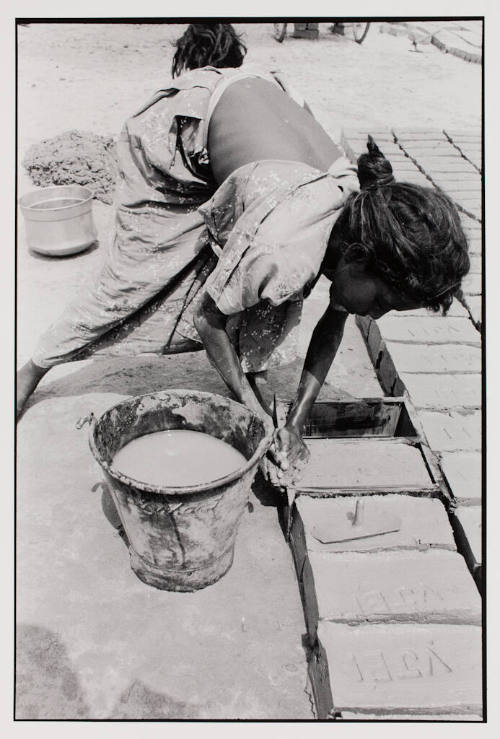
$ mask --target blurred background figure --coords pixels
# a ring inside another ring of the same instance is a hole
[[[185,32],[175,43],[176,49],[172,64],[172,76],[176,77],[187,71],[208,66],[219,68],[231,67],[236,68],[242,65],[247,49],[245,45],[231,24],[215,23],[196,24],[190,24]]]

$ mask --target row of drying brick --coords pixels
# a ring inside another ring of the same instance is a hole
[[[433,24],[428,23],[424,26],[413,23],[409,24],[405,22],[389,22],[378,25],[380,32],[398,36],[407,36],[411,42],[415,44],[415,49],[422,45],[431,44],[441,51],[463,59],[464,61],[481,64],[482,58],[481,40],[478,33],[471,34],[469,29],[455,29],[450,29],[441,25],[433,27]],[[468,36],[472,36],[473,41],[463,40],[464,30]]]
[[[482,195],[481,186],[482,156],[480,135],[471,134],[469,139],[445,131],[436,132],[434,139],[430,133],[426,139],[412,137],[411,133],[395,131],[394,136],[401,151],[424,174],[431,184],[447,193],[454,201],[462,213],[476,221],[480,221],[482,213]]]
[[[373,135],[379,147],[391,162],[396,179],[424,186],[434,186],[446,192],[454,201],[462,214],[478,223],[481,219],[482,207],[481,175],[482,167],[482,147],[480,135],[448,131],[426,131],[422,132],[399,130],[362,132],[343,131],[341,144],[351,161],[356,161],[359,155],[365,151],[368,132]]]
[[[441,188],[458,204],[470,249],[471,271],[463,282],[461,302],[455,301],[448,317],[434,316],[426,311],[407,312],[404,316],[391,314],[376,323],[364,318],[357,319],[384,392],[390,395],[400,395],[407,391],[418,411],[422,435],[440,457],[443,474],[450,487],[457,505],[450,518],[462,550],[473,573],[480,579],[481,557],[481,519],[482,462],[481,455],[482,418],[482,357],[481,346],[482,306],[482,256],[481,193],[482,145],[479,133],[467,131],[416,131],[399,129],[394,131],[382,131],[373,133],[390,160],[394,156],[396,178],[403,179],[408,172],[412,181]],[[346,153],[353,159],[360,153],[366,140],[366,133],[343,134]],[[427,179],[426,184],[421,181],[416,171]]]
[[[413,720],[480,721],[482,711],[481,604],[478,592],[456,545],[443,504],[437,499],[397,495],[369,496],[363,500],[365,520],[380,519],[390,531],[356,539],[356,526],[352,524],[357,497],[322,498],[299,495],[293,504],[290,540],[300,587],[311,648],[309,671],[318,717],[354,720]],[[346,538],[344,530],[350,523],[350,538]]]
[[[411,131],[400,129],[394,131],[387,129],[362,132],[358,131],[342,131],[341,143],[348,157],[355,162],[360,154],[365,151],[368,133],[372,134],[380,148],[391,161],[396,179],[427,187],[433,186],[442,190],[453,200],[459,209],[462,222],[469,244],[471,267],[470,272],[463,281],[461,300],[465,311],[477,329],[482,329],[482,228],[481,224],[482,208],[482,146],[480,134],[454,130],[432,131]]]
[[[416,420],[420,433],[438,457],[443,475],[450,489],[454,505],[450,511],[450,519],[465,558],[478,583],[481,579],[482,547],[481,527],[482,519],[481,501],[482,491],[482,381],[482,358],[479,334],[465,315],[459,315],[461,305],[454,308],[455,315],[448,317],[433,315],[389,315],[376,322],[368,318],[358,318],[358,324],[364,337],[381,386],[387,395],[402,395],[407,392],[417,410]]]
[[[479,594],[456,547],[457,540],[472,572],[477,575],[481,559],[477,514],[480,510],[481,366],[480,336],[472,322],[472,312],[455,303],[447,320],[422,311],[406,317],[386,317],[383,333],[371,319],[358,320],[384,391],[393,396],[408,391],[418,409],[418,431],[441,456],[442,470],[458,505],[451,517],[455,539],[441,501],[389,495],[369,497],[364,505],[371,506],[371,517],[398,512],[404,525],[385,535],[334,544],[325,540],[325,523],[353,516],[353,498],[333,499],[299,497],[295,502],[291,540],[312,646],[310,672],[319,718],[368,719],[479,720],[481,712],[481,610]],[[380,147],[393,162],[396,178],[427,185],[454,179],[460,184],[452,194],[468,193],[469,181],[477,189],[478,170],[465,154],[473,155],[473,141],[448,134],[443,141],[427,136],[428,155],[435,158],[437,147],[462,145],[464,150],[451,152],[464,160],[460,165],[473,168],[458,180],[454,170],[441,166],[434,183],[400,146],[393,132],[373,132]],[[465,297],[480,300],[481,250],[480,226],[474,213],[465,214],[461,213],[469,232],[474,275],[464,287]],[[344,143],[347,153],[354,159],[365,146],[365,135],[351,149]],[[417,140],[410,131],[408,141]]]

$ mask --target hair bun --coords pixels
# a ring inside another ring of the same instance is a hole
[[[368,135],[368,139],[367,146],[368,152],[361,155],[357,160],[358,176],[361,189],[365,190],[369,189],[373,189],[391,184],[395,181],[391,164],[378,147],[371,135]]]

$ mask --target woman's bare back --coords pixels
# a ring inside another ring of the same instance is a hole
[[[322,171],[326,171],[336,159],[342,156],[342,152],[310,113],[295,102],[274,83],[258,78],[250,78],[236,81],[225,90],[215,108],[209,124],[208,147],[213,174],[217,183],[221,183],[237,168],[250,162],[268,159],[277,159],[303,162]]]

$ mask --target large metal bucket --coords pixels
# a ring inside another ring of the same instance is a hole
[[[80,252],[88,248],[98,238],[92,215],[92,203],[93,193],[89,188],[78,185],[63,185],[43,188],[29,193],[21,197],[19,202],[25,221],[27,242],[30,249],[48,256],[63,256]]]
[[[243,514],[258,463],[267,450],[272,438],[272,428],[242,405],[230,399],[210,393],[187,390],[169,390],[141,396],[122,402],[107,411],[98,420],[92,419],[89,440],[92,452],[103,470],[128,540],[132,569],[141,580],[158,588],[179,591],[194,591],[216,582],[232,565],[235,541],[240,518]],[[144,434],[167,429],[184,429],[204,432],[226,442],[243,454],[247,461],[242,468],[218,480],[191,487],[155,487],[133,480],[113,469],[112,463],[115,453],[131,440]]]

